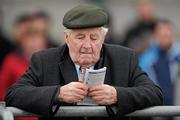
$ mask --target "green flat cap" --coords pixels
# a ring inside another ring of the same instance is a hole
[[[80,5],[78,6],[73,8],[64,15],[63,22],[64,27],[68,28],[69,29],[79,29],[84,28],[99,27],[107,24],[108,22],[108,15],[102,8],[92,5]]]

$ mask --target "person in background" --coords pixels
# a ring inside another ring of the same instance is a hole
[[[0,72],[0,100],[4,100],[4,97],[6,92],[8,88],[18,80],[21,75],[23,75],[29,66],[29,61],[33,53],[47,48],[47,41],[45,36],[44,33],[33,27],[32,23],[32,19],[31,16],[25,15],[21,15],[16,22],[15,29],[15,40],[17,49],[14,51],[8,54],[4,60],[3,65],[2,63],[2,68]],[[21,118],[21,120],[35,120],[38,118],[33,118]]]
[[[15,77],[8,76],[4,74],[4,73],[8,74],[6,73],[10,74],[9,69],[9,68],[7,69],[6,66],[11,63],[10,62],[9,60],[7,62],[7,58],[8,58],[8,60],[10,55],[11,57],[13,52],[13,55],[15,50],[13,51],[7,55],[5,59],[2,64],[2,69],[0,71],[0,100],[4,100],[5,93],[9,86],[13,84],[19,77],[19,76],[24,73],[22,71],[26,71],[25,70],[24,68],[20,73],[22,74],[14,74],[13,76]],[[30,22],[30,17],[28,15],[22,14],[24,15],[19,16],[17,20],[15,21],[14,38],[14,39],[16,43],[16,48],[21,42],[22,40],[23,42],[23,37],[22,37],[24,34],[27,28],[28,26],[29,28]],[[12,80],[8,80],[5,78],[3,77],[9,77],[11,79],[12,77]],[[17,70],[16,69],[20,69],[17,67],[15,70],[15,71],[13,70],[15,72],[19,71]],[[20,64],[20,62],[17,62],[17,64]],[[27,63],[26,66],[27,68]],[[7,83],[6,85],[4,84]],[[13,60],[12,62],[14,62]],[[6,68],[7,70],[5,70]],[[16,75],[16,78],[15,76]]]
[[[112,110],[110,106],[116,106],[118,111],[112,115],[106,118],[94,117],[90,117],[86,118],[82,117],[69,117],[65,118],[60,116],[59,119],[68,120],[83,120],[85,119],[92,120],[120,118],[126,114],[135,110],[151,106],[160,105],[163,103],[161,89],[153,83],[143,71],[139,68],[136,54],[133,50],[117,45],[104,44],[105,37],[108,29],[103,26],[107,24],[108,16],[104,9],[93,5],[80,5],[71,9],[64,15],[63,24],[65,28],[64,35],[65,44],[57,48],[53,48],[34,53],[31,59],[30,66],[24,75],[13,85],[9,89],[6,95],[6,99],[7,106],[14,106],[27,111],[40,115],[40,119],[48,119],[52,120],[58,118],[53,118],[53,115],[57,112],[53,109],[55,105],[57,111],[59,106],[72,105],[76,105],[83,100],[85,96],[89,96],[99,105],[107,106],[107,109]],[[107,69],[104,84],[94,86],[89,88],[84,84],[80,78],[80,68],[85,68],[98,69],[103,67],[107,67]],[[129,118],[121,118],[125,120]]]
[[[137,19],[131,27],[130,25],[125,35],[123,40],[122,45],[133,49],[139,54],[143,53],[143,52],[147,47],[148,49],[149,42],[149,38],[151,37],[154,30],[154,27],[157,20],[155,17],[154,12],[154,6],[151,0],[139,0],[137,6],[137,13],[138,17]]]
[[[154,33],[154,36],[151,42],[151,45],[139,58],[140,65],[143,70],[148,73],[149,77],[162,88],[164,95],[164,105],[174,105],[173,100],[174,102],[174,92],[175,94],[174,88],[176,80],[177,73],[178,67],[177,69],[179,62],[180,64],[180,44],[175,38],[175,34],[173,26],[170,21],[163,19],[164,20],[159,20],[156,25]],[[170,120],[173,118],[165,118],[162,120]]]
[[[14,44],[10,41],[4,33],[2,26],[3,22],[3,17],[1,9],[0,11],[0,68],[1,70],[1,66],[6,55],[15,49],[15,48]]]
[[[32,23],[31,23],[34,28],[42,32],[46,37],[48,44],[48,48],[60,46],[50,35],[50,27],[51,19],[49,15],[44,11],[34,11],[36,12],[32,13]]]
[[[1,29],[0,30],[0,70],[2,65],[2,64],[4,60],[4,59],[8,53],[12,52],[15,48],[14,44],[7,38]]]

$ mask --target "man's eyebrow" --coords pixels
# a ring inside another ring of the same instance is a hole
[[[82,33],[78,33],[74,36],[84,36],[84,34]]]
[[[98,34],[94,33],[94,34],[89,35],[92,37],[99,37]]]

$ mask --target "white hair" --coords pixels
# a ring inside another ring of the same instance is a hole
[[[100,27],[101,34],[104,36],[106,36],[107,32],[108,32],[108,28],[102,27]]]
[[[108,28],[103,27],[99,27],[101,34],[105,37],[108,31]],[[67,33],[67,34],[69,37],[72,31],[72,29],[65,29],[64,32]]]

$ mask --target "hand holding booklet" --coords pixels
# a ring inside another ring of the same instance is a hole
[[[86,69],[86,71],[82,79],[84,80],[84,85],[85,83],[87,87],[92,87],[92,86],[104,84],[104,82],[106,71],[106,67],[103,67],[103,68],[95,70],[91,69]],[[77,105],[97,105],[94,100],[90,97],[86,96],[83,100],[82,102],[77,103]]]

